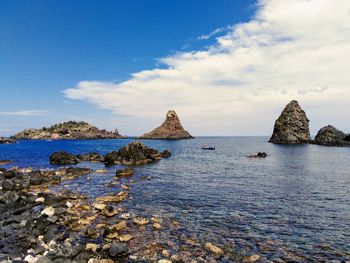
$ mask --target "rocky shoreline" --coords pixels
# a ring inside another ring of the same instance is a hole
[[[120,187],[119,191],[93,198],[63,188],[61,183],[94,173],[103,173],[103,171],[94,171],[88,168],[78,167],[65,167],[54,169],[34,170],[30,168],[22,168],[0,169],[0,262],[4,263],[13,262],[43,263],[74,262],[104,263],[123,262],[157,262],[161,263],[176,262],[193,262],[198,259],[202,262],[216,262],[216,259],[233,257],[222,248],[209,242],[201,243],[192,239],[187,240],[186,250],[182,250],[169,240],[160,242],[159,237],[166,240],[166,234],[162,233],[163,229],[181,229],[181,224],[175,221],[155,215],[141,216],[128,211],[123,207],[123,203],[130,198],[130,190],[137,181],[131,178],[127,184],[119,180],[134,175],[134,168],[130,167],[116,171],[116,176],[112,179],[112,184]],[[147,154],[140,155],[141,151],[151,153],[159,158],[151,160],[156,161],[161,159],[161,153],[137,142],[133,142],[117,151],[126,155],[118,154],[118,162],[122,156],[125,163],[138,165],[140,160],[149,160]],[[245,262],[253,262],[259,259],[258,254],[253,261]],[[166,156],[169,157],[170,153],[166,151]]]
[[[0,144],[10,144],[17,143],[17,140],[13,138],[10,138],[0,137]]]

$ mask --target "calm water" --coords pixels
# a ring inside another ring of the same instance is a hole
[[[291,254],[311,261],[328,261],[334,259],[342,261],[349,258],[350,248],[350,148],[331,148],[312,145],[288,146],[269,144],[266,137],[204,137],[191,140],[171,141],[144,141],[148,146],[161,150],[167,149],[174,153],[172,157],[150,165],[137,167],[134,179],[139,180],[133,187],[130,193],[132,197],[125,205],[136,213],[148,215],[156,214],[180,221],[184,226],[178,234],[192,236],[201,241],[209,241],[222,245],[227,250],[243,254],[258,253],[271,260],[278,258],[288,258]],[[103,154],[127,144],[130,140],[95,140],[91,141],[25,141],[12,145],[0,145],[0,159],[10,159],[15,162],[10,166],[45,168],[50,167],[47,156],[54,151],[65,150],[76,154],[93,151]],[[70,182],[70,188],[92,196],[113,192],[113,188],[105,186],[111,181],[117,167],[110,167],[107,174],[91,174],[92,180],[87,180],[85,176]],[[248,159],[247,155],[254,154],[260,151],[265,151],[270,155],[265,159]],[[80,167],[104,168],[104,164],[80,163]],[[204,144],[216,146],[216,151],[204,151],[199,148]],[[152,176],[152,180],[141,180],[143,176]]]

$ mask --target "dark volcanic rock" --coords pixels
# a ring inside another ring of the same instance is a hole
[[[311,140],[309,128],[309,120],[304,112],[299,105],[297,101],[293,100],[285,107],[280,116],[276,121],[274,126],[274,130],[269,142],[281,144],[296,144],[309,143]]]
[[[315,144],[326,146],[336,146],[340,147],[345,146],[350,146],[349,135],[347,135],[341,131],[330,125],[329,125],[320,129],[312,143]]]
[[[51,164],[65,165],[68,164],[76,164],[80,161],[78,159],[75,155],[62,151],[58,152],[54,152],[54,153],[50,155],[49,159]]]
[[[119,134],[117,129],[113,132],[107,131],[103,129],[101,130],[94,126],[90,124],[85,122],[80,122],[71,121],[67,122],[56,124],[48,128],[44,127],[40,129],[28,129],[18,133],[13,137],[16,139],[114,139],[125,138]]]
[[[154,149],[150,148],[143,144],[139,142],[135,141],[130,143],[126,146],[121,148],[119,151],[114,151],[108,154],[104,157],[104,161],[106,165],[121,164],[144,164],[159,160],[161,159],[161,153]]]
[[[93,153],[79,154],[76,156],[79,160],[80,161],[86,161],[95,162],[99,162],[103,160],[103,158],[99,153],[91,152]]]
[[[6,144],[17,143],[17,140],[13,138],[10,138],[0,137],[0,144]]]
[[[182,126],[180,121],[175,111],[168,111],[167,116],[166,114],[166,119],[161,125],[161,126],[139,137],[141,139],[186,139],[193,138]]]

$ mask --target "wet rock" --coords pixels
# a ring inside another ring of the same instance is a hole
[[[109,254],[111,257],[115,257],[122,256],[128,253],[128,249],[127,246],[120,242],[113,241],[111,245],[109,250]]]
[[[139,217],[135,218],[134,217],[133,223],[137,225],[144,226],[142,225],[147,225],[149,222],[150,221],[146,218]]]
[[[347,135],[343,132],[330,125],[328,125],[319,130],[315,138],[311,143],[326,146],[338,146],[336,147],[350,146],[350,141],[346,138],[350,136],[350,135]]]
[[[108,205],[103,209],[102,213],[106,216],[109,217],[111,217],[117,214],[119,212],[113,207],[114,206]]]
[[[266,158],[267,157],[267,153],[263,152],[258,152],[258,154],[254,155],[246,156],[249,158]]]
[[[95,253],[99,248],[99,245],[97,244],[91,243],[87,243],[85,249],[85,250],[89,251],[89,250]]]
[[[207,244],[206,242],[204,246],[205,248],[205,249],[212,253],[216,255],[221,255],[225,252],[222,249],[215,245],[209,242],[207,242]]]
[[[5,165],[11,163],[11,161],[9,160],[0,160],[0,165]]]
[[[51,154],[49,158],[51,164],[65,165],[70,164],[76,164],[80,161],[78,159],[75,155],[62,151],[58,151],[60,152],[55,152]]]
[[[154,229],[159,230],[162,228],[160,224],[158,223],[154,223],[153,226]]]
[[[59,170],[58,172],[62,175],[65,180],[71,180],[80,177],[80,176],[88,174],[93,172],[93,170],[88,168],[74,167],[67,167],[69,168],[64,168]]]
[[[261,256],[256,254],[257,255],[254,255],[248,256],[243,259],[243,262],[255,262],[260,260]]]
[[[77,157],[79,161],[98,162],[102,161],[103,159],[103,158],[100,154],[95,152],[90,152],[92,153],[79,154],[75,157]]]
[[[122,191],[115,195],[101,196],[96,198],[96,201],[99,202],[121,202],[125,200],[127,198],[128,194],[127,192]]]
[[[162,259],[158,260],[158,263],[172,263],[172,261],[165,259]]]
[[[171,110],[167,112],[165,121],[160,126],[138,138],[142,139],[186,139],[193,138],[183,127],[175,111]]]
[[[104,161],[106,165],[121,164],[144,164],[156,161],[161,159],[161,154],[157,150],[150,148],[143,144],[139,142],[135,141],[130,143],[126,146],[121,148],[119,151],[114,151],[110,153],[105,156]]]
[[[131,240],[132,238],[133,240],[133,236],[129,234],[125,234],[127,235],[121,235],[118,237],[119,241],[123,242],[127,242]]]
[[[125,220],[123,220],[109,228],[113,231],[119,231],[127,227],[127,224]]]
[[[116,177],[131,176],[134,174],[134,169],[130,167],[123,169],[121,169],[116,171]]]
[[[167,150],[165,150],[160,153],[162,158],[167,158],[171,157],[171,152]]]
[[[269,142],[280,144],[296,144],[309,143],[311,140],[309,128],[309,120],[304,112],[299,105],[297,101],[293,100],[286,106],[279,117],[276,121],[274,126],[274,130]]]

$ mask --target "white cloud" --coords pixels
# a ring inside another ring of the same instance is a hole
[[[309,115],[313,133],[324,124],[332,123],[340,128],[350,130],[350,124],[343,122],[350,104],[350,62],[348,58],[350,53],[350,0],[260,0],[255,17],[249,22],[232,26],[232,31],[217,39],[217,43],[206,50],[180,53],[159,60],[166,68],[155,68],[134,73],[129,80],[117,84],[99,81],[80,81],[76,87],[65,90],[66,98],[84,100],[101,108],[110,110],[117,114],[128,115],[143,121],[148,120],[150,125],[141,130],[137,124],[127,125],[127,133],[140,134],[162,120],[166,111],[171,108],[177,110],[186,128],[196,134],[270,134],[274,121],[286,103],[292,99],[298,99]]]
[[[218,28],[214,30],[208,34],[205,34],[198,37],[197,40],[207,40],[220,33],[222,33],[226,31],[231,29],[231,27],[220,27],[222,28]]]
[[[47,116],[51,113],[49,111],[45,110],[23,110],[19,111],[5,112],[0,112],[0,115],[6,115],[23,116]]]

